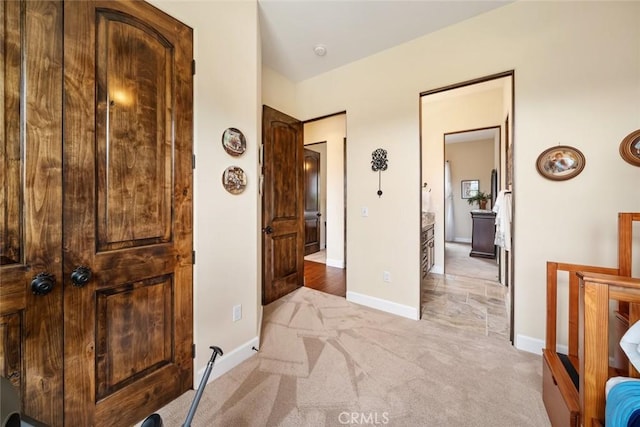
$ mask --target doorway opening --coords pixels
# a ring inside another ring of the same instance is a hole
[[[432,266],[427,273],[422,272],[423,284],[434,276],[444,277],[444,281],[462,277],[466,285],[493,283],[498,293],[503,294],[505,309],[505,329],[498,332],[513,341],[513,251],[511,246],[513,225],[512,199],[514,195],[512,161],[513,150],[512,126],[514,110],[514,71],[502,73],[423,92],[420,99],[421,117],[421,209],[423,218],[433,218]],[[487,207],[478,206],[475,196],[480,193],[491,194]],[[504,221],[496,228],[496,217]],[[490,268],[476,268],[488,262]],[[455,256],[466,263],[455,263]],[[503,203],[506,197],[510,203]]]
[[[445,212],[444,253],[444,272],[448,275],[470,277],[499,283],[499,259],[494,241],[495,219],[496,214],[493,210],[497,187],[497,180],[500,157],[500,126],[495,127],[446,133],[444,137],[445,172],[445,186],[449,186],[452,191],[445,191],[444,208]],[[459,183],[461,188],[452,188]],[[488,194],[488,199],[480,198]]]
[[[303,124],[305,183],[305,249],[304,276],[305,286],[342,297],[346,296],[346,168],[345,160],[346,144],[346,113],[343,112],[308,121]]]

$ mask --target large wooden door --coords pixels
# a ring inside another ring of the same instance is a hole
[[[0,123],[0,376],[9,378],[20,394],[23,413],[47,425],[60,426],[63,421],[63,359],[63,279],[61,246],[62,182],[61,152],[62,148],[62,5],[60,1],[6,1],[0,3]]]
[[[263,304],[268,304],[302,286],[304,279],[304,208],[303,133],[302,123],[296,119],[264,105],[263,112],[263,150],[264,160],[263,215],[262,219],[263,231],[263,283],[262,296]]]
[[[134,423],[192,387],[192,30],[147,3],[124,1],[69,1],[64,6],[64,207],[64,318],[65,426],[122,426]]]
[[[305,235],[305,245],[304,256],[320,251],[321,220],[320,203],[320,153],[304,148],[304,155],[305,193],[304,201]]]

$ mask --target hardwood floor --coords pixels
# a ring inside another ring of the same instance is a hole
[[[346,296],[346,269],[330,267],[325,264],[304,260],[304,271],[305,287],[307,287],[334,295],[344,297]]]

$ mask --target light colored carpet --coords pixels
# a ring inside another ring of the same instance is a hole
[[[301,288],[264,308],[261,350],[257,354],[206,387],[192,426],[341,426],[345,425],[438,426],[545,427],[549,422],[541,398],[541,356],[515,350],[505,338],[425,319],[413,321],[351,303],[342,298],[305,288]],[[181,426],[195,392],[191,390],[160,410],[165,426]]]

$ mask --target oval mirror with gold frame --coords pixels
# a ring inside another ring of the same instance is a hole
[[[620,145],[619,151],[622,158],[627,162],[635,166],[640,166],[640,129],[631,133],[624,138]]]

